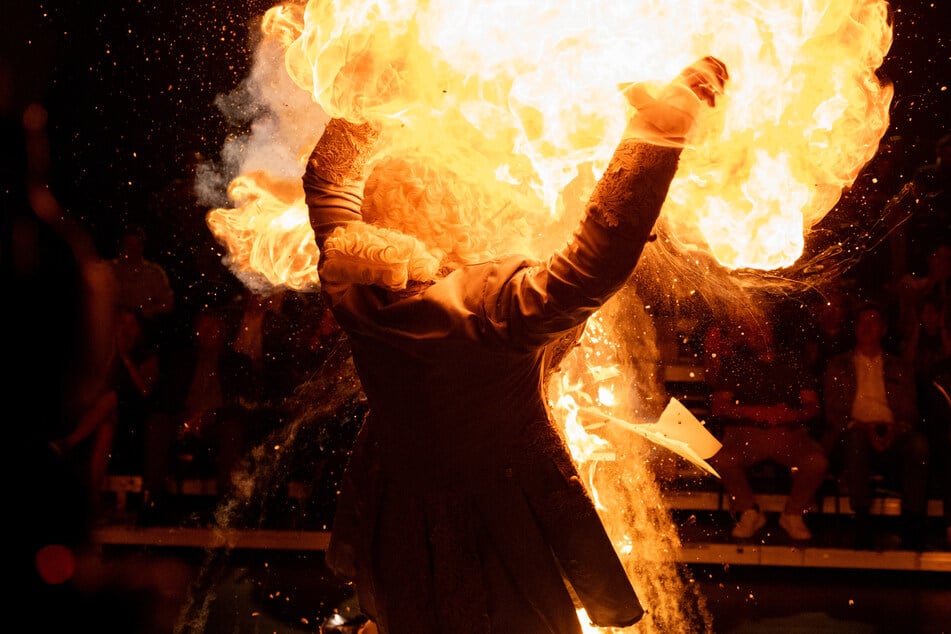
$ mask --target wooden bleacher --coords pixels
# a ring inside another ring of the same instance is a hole
[[[718,511],[729,511],[728,501],[721,490],[667,490],[664,495],[669,508],[679,510]],[[115,509],[126,512],[128,506],[127,501],[129,494],[140,494],[142,490],[142,477],[133,475],[109,475],[105,484],[105,491],[115,497]],[[217,496],[217,486],[214,479],[196,479],[181,480],[181,488],[172,492],[181,495]],[[848,496],[840,494],[835,496],[823,496],[812,511],[828,514],[852,514]],[[892,496],[879,496],[874,499],[870,512],[874,515],[899,516],[901,512],[900,499]],[[785,502],[785,494],[764,493],[756,496],[762,510],[768,512],[780,512]],[[287,486],[287,497],[296,500],[308,499],[311,488],[305,483],[291,481]],[[931,517],[941,517],[943,513],[943,502],[937,498],[928,501],[927,513]]]
[[[143,490],[143,478],[138,475],[119,475],[111,474],[106,477],[103,488],[104,492],[113,498],[115,511],[122,514],[128,510],[128,501],[130,494],[141,494]],[[178,481],[170,487],[169,493],[185,496],[195,496],[214,497],[218,495],[217,480],[210,478],[186,478]],[[292,481],[287,484],[286,494],[289,499],[298,500],[304,500],[309,498],[311,494],[311,487],[304,482]]]
[[[720,564],[951,572],[951,551],[914,552],[899,550],[874,551],[784,544],[719,542],[708,539],[684,539],[680,560],[688,564]],[[325,550],[330,540],[327,530],[274,529],[239,529],[181,526],[143,527],[128,522],[97,527],[93,538],[103,545],[122,547],[151,546],[189,548],[215,548],[317,551]],[[667,507],[676,514],[704,513],[721,517],[725,527],[730,524],[729,502],[717,480],[685,464],[674,481],[660,482]],[[690,364],[668,366],[665,378],[670,395],[679,399],[702,421],[708,413],[708,394],[703,382],[702,371]],[[852,513],[848,497],[831,477],[810,510],[818,516],[848,518]],[[105,484],[105,491],[113,497],[117,513],[128,517],[129,495],[142,494],[142,478],[135,475],[110,475]],[[191,496],[214,498],[218,495],[215,479],[185,478],[177,481],[170,492],[187,499]],[[878,493],[870,510],[873,515],[887,518],[901,515],[901,504],[897,496],[882,488]],[[786,495],[771,489],[756,496],[762,510],[774,513],[782,512]],[[292,481],[285,485],[287,498],[302,505],[314,495],[308,483]],[[933,499],[928,502],[928,517],[939,518],[944,514],[941,500]]]
[[[685,539],[678,558],[684,564],[766,566],[916,571],[931,573],[951,572],[951,551],[912,552],[905,550],[883,550],[875,551],[816,546],[794,546],[784,543],[739,543]],[[104,547],[129,548],[216,549],[276,551],[324,551],[329,543],[330,533],[326,530],[303,530],[294,528],[234,529],[225,527],[165,526],[141,527],[132,522],[99,525],[93,532],[93,540]],[[706,490],[666,489],[664,496],[671,511],[700,512],[727,515],[728,509],[726,495],[707,484]],[[105,489],[116,496],[116,508],[125,503],[125,496],[142,492],[141,477],[114,475],[108,478]],[[183,496],[215,496],[214,479],[186,479],[179,483],[177,494]],[[827,496],[818,501],[815,512],[831,515],[845,515],[851,513],[847,498]],[[898,498],[883,496],[877,499],[872,509],[873,514],[888,516],[901,514]],[[766,493],[757,497],[763,511],[780,513],[785,500],[784,494]],[[289,482],[286,491],[287,497],[300,501],[307,499],[311,492],[305,483]],[[930,500],[928,508],[929,516],[940,517],[943,510],[940,500]]]

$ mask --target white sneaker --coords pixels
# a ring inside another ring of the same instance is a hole
[[[733,529],[731,534],[735,538],[739,538],[743,539],[752,537],[761,529],[766,525],[766,515],[754,508],[743,511],[736,525]]]
[[[793,540],[801,541],[812,539],[812,534],[805,524],[801,514],[790,514],[782,513],[779,519],[779,524]]]

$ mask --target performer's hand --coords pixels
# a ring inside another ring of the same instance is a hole
[[[717,96],[723,93],[726,81],[730,77],[724,63],[712,56],[706,56],[684,69],[675,81],[682,81],[695,95],[709,106],[714,107]]]
[[[673,80],[661,89],[656,96],[652,95],[644,82],[621,87],[629,102],[636,110],[625,131],[624,138],[637,138],[654,144],[681,147],[692,128],[702,103],[714,108],[717,96],[722,95],[729,75],[725,65],[719,60],[711,56],[707,56],[688,66]]]

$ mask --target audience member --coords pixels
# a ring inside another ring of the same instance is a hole
[[[142,461],[144,420],[151,405],[151,398],[159,373],[158,353],[145,334],[136,311],[121,307],[116,310],[114,325],[115,338],[108,381],[91,403],[79,416],[74,428],[63,436],[52,441],[51,446],[63,456],[72,456],[77,447],[88,440],[88,449],[79,459],[85,465],[86,479],[92,509],[99,509],[99,500],[106,476],[111,467],[121,472],[141,472]]]
[[[222,351],[222,383],[226,407],[238,418],[244,419],[242,430],[246,435],[245,446],[254,446],[280,424],[282,401],[296,385],[296,372],[294,364],[298,343],[295,337],[295,324],[284,312],[284,302],[288,291],[279,288],[267,293],[247,292],[225,308],[230,329],[225,347]]]
[[[736,538],[751,538],[766,525],[766,517],[756,503],[748,472],[753,465],[769,460],[779,463],[791,471],[791,489],[778,523],[793,540],[809,540],[812,535],[803,518],[826,474],[827,459],[820,445],[810,436],[808,425],[821,411],[816,385],[797,354],[791,350],[780,350],[775,339],[775,325],[771,323],[755,323],[743,333],[728,357],[722,360],[722,368],[714,386],[711,413],[723,426],[722,448],[710,461],[721,476],[723,485],[730,498],[732,510],[740,517],[731,534]]]
[[[951,472],[949,465],[949,420],[951,412],[947,395],[951,385],[951,332],[942,312],[942,302],[938,296],[932,295],[925,298],[920,305],[920,314],[917,326],[902,340],[902,354],[904,361],[912,367],[914,373],[919,416],[929,449],[929,497],[943,498],[947,517],[951,519],[951,499],[949,493],[951,482],[948,477]]]
[[[28,418],[9,415],[10,446],[17,453],[10,488],[11,543],[16,545],[8,569],[15,581],[6,601],[15,609],[14,619],[23,622],[22,607],[42,606],[37,629],[48,632],[94,629],[109,632],[134,632],[162,621],[157,610],[162,603],[159,584],[187,583],[186,577],[164,566],[160,583],[154,574],[143,573],[139,560],[133,568],[124,557],[102,558],[101,544],[92,541],[93,518],[82,483],[70,467],[52,451],[49,442],[69,429],[76,420],[71,413],[86,401],[90,388],[102,382],[102,352],[113,333],[108,330],[114,298],[108,264],[97,254],[90,233],[63,208],[48,186],[46,139],[46,109],[33,101],[21,110],[12,104],[14,78],[8,61],[0,55],[0,219],[0,265],[10,298],[4,382],[10,402],[26,407]]]
[[[805,324],[807,329],[804,345],[804,349],[807,366],[817,378],[821,379],[829,359],[850,349],[852,345],[852,335],[850,319],[851,312],[849,295],[843,287],[834,285],[824,289],[811,306],[810,315],[812,319]]]
[[[917,323],[902,339],[901,351],[904,361],[913,368],[917,390],[923,390],[931,383],[936,365],[951,355],[951,333],[942,313],[943,307],[941,299],[936,296],[928,296],[920,304]]]
[[[866,301],[855,310],[854,349],[830,359],[824,377],[825,430],[823,444],[827,451],[842,450],[845,478],[856,524],[856,546],[869,549],[873,544],[870,510],[872,499],[872,476],[876,472],[897,476],[901,483],[902,537],[904,546],[914,549],[921,547],[924,539],[928,470],[928,446],[925,436],[917,429],[918,415],[913,369],[898,356],[887,351],[883,345],[888,327],[886,310],[878,304]]]
[[[27,178],[29,157],[26,131],[13,100],[14,78],[7,60],[0,57],[0,183],[0,265],[7,287],[10,309],[4,313],[9,335],[5,344],[3,385],[10,408],[5,428],[19,460],[7,473],[19,482],[11,482],[7,516],[18,518],[9,525],[11,543],[16,544],[9,569],[13,581],[9,605],[53,605],[71,617],[53,613],[44,623],[50,632],[89,624],[89,599],[75,583],[76,571],[82,571],[83,552],[88,549],[91,523],[83,488],[64,463],[50,450],[49,442],[67,428],[68,405],[78,399],[77,377],[95,374],[96,362],[87,355],[87,339],[102,329],[100,322],[86,320],[103,297],[88,283],[97,258],[87,240],[35,212],[30,205]],[[29,409],[29,418],[19,417],[12,408],[14,403]]]
[[[165,357],[164,379],[160,386],[161,403],[149,420],[145,479],[146,497],[141,520],[145,522],[160,522],[169,518],[168,491],[173,482],[179,458],[188,455],[194,459],[193,474],[203,475],[210,469],[216,479],[219,496],[229,497],[240,480],[241,470],[253,470],[257,447],[273,432],[278,431],[293,413],[289,397],[303,379],[307,355],[314,354],[295,332],[296,321],[287,315],[288,298],[297,296],[283,289],[276,289],[268,295],[247,291],[228,305],[203,310],[195,317],[190,339],[171,349]]]
[[[160,381],[156,389],[156,405],[147,420],[143,480],[144,495],[140,518],[145,524],[169,520],[171,508],[168,496],[178,474],[179,459],[189,455],[196,464],[192,465],[197,474],[212,465],[219,492],[230,488],[232,471],[238,463],[243,449],[240,445],[243,435],[234,431],[224,412],[224,399],[221,381],[221,357],[228,331],[225,317],[220,309],[208,308],[198,313],[192,326],[191,336],[170,349],[164,357]]]
[[[119,306],[138,311],[150,333],[163,338],[167,324],[163,322],[171,315],[175,307],[174,292],[166,272],[160,264],[146,257],[147,238],[145,230],[139,226],[129,225],[124,228],[119,238],[117,255],[111,262],[117,285],[117,302]]]

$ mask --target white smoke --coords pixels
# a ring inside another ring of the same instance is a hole
[[[210,207],[228,207],[227,186],[237,175],[261,170],[279,178],[298,179],[303,175],[305,154],[318,138],[329,118],[311,96],[294,83],[286,71],[284,63],[284,48],[275,40],[262,39],[255,47],[251,71],[235,91],[217,96],[215,103],[229,127],[237,132],[227,138],[222,148],[219,161],[203,163],[197,171],[195,190],[200,204]]]

